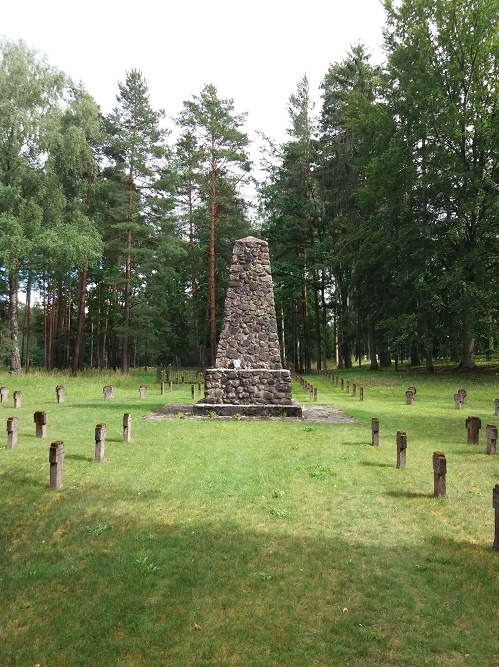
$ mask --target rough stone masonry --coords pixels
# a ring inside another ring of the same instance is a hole
[[[284,415],[301,417],[301,406],[292,399],[290,370],[282,369],[268,243],[250,236],[235,241],[225,304],[223,325],[218,346],[215,367],[205,371],[205,398],[194,407],[194,413],[203,414],[213,410],[221,415],[241,414],[248,415]]]

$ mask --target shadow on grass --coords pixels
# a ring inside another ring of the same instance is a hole
[[[424,498],[429,498],[433,499],[434,498],[433,494],[429,494],[413,492],[401,490],[394,490],[385,492],[385,495],[395,498],[405,498],[409,499]]]
[[[358,462],[363,466],[371,467],[390,468],[394,468],[396,464],[381,463],[370,461],[365,460]]]
[[[102,489],[96,488],[80,493],[73,489],[69,503],[63,493],[37,517],[36,541],[27,533],[1,557],[3,591],[0,606],[4,622],[0,628],[0,665],[49,664],[53,667],[136,665],[141,667],[225,665],[258,667],[350,664],[407,667],[435,667],[440,663],[462,666],[466,654],[471,665],[490,665],[497,658],[495,618],[497,559],[488,546],[431,537],[421,546],[413,543],[385,546],[382,535],[374,542],[356,533],[350,538],[295,535],[285,529],[283,519],[267,520],[260,530],[245,527],[229,518],[190,521],[188,515],[172,518],[165,495],[157,510],[166,516],[155,518],[132,505],[123,515],[121,499],[102,498]],[[430,497],[422,494],[391,492],[394,497]],[[9,629],[21,619],[14,634]]]
[[[65,459],[89,462],[93,462],[94,458],[79,454],[65,454]]]

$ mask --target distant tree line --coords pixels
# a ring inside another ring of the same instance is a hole
[[[498,335],[499,199],[499,0],[386,0],[385,65],[373,67],[366,47],[358,44],[328,70],[321,85],[321,107],[316,114],[305,76],[289,99],[289,139],[279,145],[266,138],[256,216],[247,195],[252,176],[244,114],[236,114],[232,99],[221,99],[211,83],[188,101],[168,128],[164,111],[151,108],[147,79],[134,69],[119,83],[115,109],[104,115],[92,97],[25,44],[4,40],[0,45],[0,353],[14,374],[35,365],[51,369],[114,368],[127,375],[131,366],[172,363],[207,366],[214,362],[234,239],[253,233],[269,240],[283,360],[301,370],[324,367],[334,359],[343,368],[367,356],[373,369],[390,364],[395,354],[432,371],[435,356],[449,357],[465,368],[474,368],[476,351],[492,350]]]

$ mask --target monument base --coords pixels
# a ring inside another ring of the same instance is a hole
[[[214,413],[218,416],[226,416],[231,417],[238,415],[249,417],[287,417],[302,418],[302,407],[298,402],[291,400],[290,404],[286,405],[260,404],[231,404],[223,403],[213,404],[202,402],[193,405],[193,414],[199,416],[210,416]]]

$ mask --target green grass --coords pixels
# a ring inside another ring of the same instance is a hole
[[[314,424],[212,419],[197,421],[188,418],[157,421],[141,419],[167,403],[191,403],[190,385],[162,396],[153,374],[135,373],[129,378],[88,374],[76,379],[60,375],[33,374],[19,378],[0,375],[0,384],[10,388],[9,403],[0,405],[0,426],[6,437],[6,417],[20,417],[19,447],[15,450],[0,449],[0,495],[2,506],[0,553],[0,665],[31,667],[132,667],[181,666],[310,667],[335,665],[414,667],[444,665],[499,666],[497,623],[499,555],[491,550],[494,534],[492,488],[499,480],[499,456],[485,456],[485,424],[495,422],[493,400],[499,396],[498,368],[480,374],[427,376],[421,373],[346,371],[342,375],[365,388],[363,403],[321,378],[308,378],[319,390],[319,403],[332,404],[360,420],[358,424]],[[55,439],[65,442],[64,490],[49,491],[48,445]],[[432,452],[442,449],[447,457],[447,500],[433,499]],[[107,423],[106,462],[94,463],[94,428],[99,421]],[[396,470],[395,430],[407,431],[407,468]],[[466,445],[466,416],[481,416],[482,428],[480,445]],[[47,411],[47,439],[35,439],[34,410]],[[132,443],[122,443],[122,416],[132,412]],[[370,447],[372,416],[380,419],[380,448]],[[468,390],[467,404],[457,411],[452,396],[461,386]],[[405,390],[412,384],[418,389],[414,405],[405,406]],[[66,403],[56,406],[55,384],[66,386]],[[116,384],[116,398],[104,402],[103,385]],[[15,388],[23,391],[22,407],[14,412],[12,397]],[[302,403],[313,404],[297,384],[293,395]],[[144,382],[149,388],[146,399],[141,401],[137,387]]]

